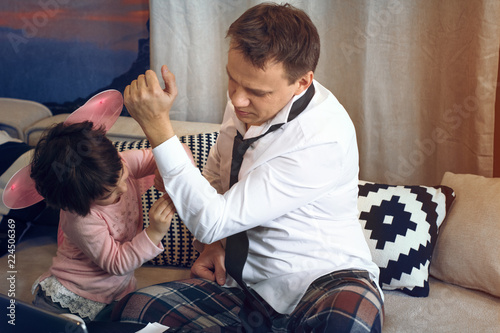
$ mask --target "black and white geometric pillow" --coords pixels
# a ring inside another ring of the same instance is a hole
[[[452,189],[445,186],[428,187],[424,186],[397,186],[360,181],[358,200],[359,220],[361,224],[374,261],[380,267],[380,285],[383,289],[392,290],[398,289],[409,295],[419,297],[426,297],[429,293],[429,287],[428,280],[432,254],[438,235],[438,230],[444,219],[455,197]]]
[[[164,247],[164,251],[156,257],[148,262],[149,264],[158,265],[190,268],[198,256],[198,252],[194,249],[193,244],[194,237],[184,224],[177,214],[174,214],[169,231],[162,241]],[[218,136],[217,132],[183,136],[178,139],[185,144],[191,149],[196,166],[202,171],[207,160],[209,151],[215,142]],[[152,205],[162,194],[152,186],[142,197],[142,203],[144,227],[149,226],[149,210]],[[147,139],[130,142],[119,141],[113,142],[118,151],[122,151],[132,149],[143,149],[151,147]]]

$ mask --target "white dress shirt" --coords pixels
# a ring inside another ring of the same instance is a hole
[[[358,189],[358,153],[355,129],[345,109],[326,88],[314,81],[315,95],[304,111],[292,121],[286,122],[292,103],[301,96],[296,96],[271,120],[259,126],[251,126],[246,132],[245,125],[236,117],[232,103],[228,102],[218,140],[211,150],[202,176],[189,160],[178,139],[174,137],[159,145],[153,151],[167,191],[174,203],[179,215],[189,229],[200,242],[209,244],[246,229],[249,240],[249,253],[242,275],[245,282],[268,302],[277,312],[285,314],[291,313],[311,283],[325,274],[344,269],[365,269],[373,281],[378,281],[379,269],[373,262],[358,219],[357,201]],[[239,175],[239,181],[229,190],[229,185],[233,140],[237,130],[247,139],[265,133],[271,125],[285,123],[282,127],[253,143],[245,154]],[[227,286],[236,287],[237,283],[228,276]]]

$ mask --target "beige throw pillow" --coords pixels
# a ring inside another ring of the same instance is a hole
[[[454,189],[456,196],[455,200],[440,230],[436,246],[434,250],[430,273],[438,279],[468,288],[480,290],[496,296],[500,297],[500,178],[486,178],[481,176],[466,174],[454,174],[448,171],[443,178],[441,184]]]

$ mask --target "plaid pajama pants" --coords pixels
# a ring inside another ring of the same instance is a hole
[[[201,279],[190,279],[155,285],[141,289],[124,297],[113,309],[113,320],[118,321],[143,323],[158,322],[170,327],[172,332],[243,332],[238,314],[244,302],[245,294],[239,288],[224,288],[213,282]],[[281,315],[271,310],[272,328],[268,328],[270,332],[381,332],[384,318],[383,302],[376,286],[371,282],[366,271],[352,270],[345,270],[324,275],[312,283],[295,309],[290,315]]]

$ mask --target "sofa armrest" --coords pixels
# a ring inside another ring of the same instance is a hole
[[[120,116],[108,132],[107,137],[112,141],[135,141],[147,138],[138,123],[133,118],[129,117]],[[59,114],[54,116],[42,119],[34,123],[24,131],[25,142],[32,146],[36,145],[44,131],[53,124],[63,122],[70,114]],[[220,124],[183,121],[177,121],[173,120],[172,122],[176,135],[179,137],[187,135],[210,132],[217,132],[220,128]]]
[[[38,120],[34,122],[24,130],[24,141],[30,146],[35,146],[46,129],[57,123],[62,122],[70,115],[68,114],[59,114],[54,116]]]
[[[140,125],[131,117],[124,117],[120,116],[116,122],[107,133],[107,137],[112,141],[133,141],[145,139],[146,137]],[[180,121],[172,120],[172,123],[175,134],[179,137],[189,135],[193,135],[201,133],[218,132],[220,128],[220,124],[206,123],[198,122]]]
[[[51,111],[44,105],[36,102],[10,98],[0,98],[0,130],[5,130],[12,138],[16,138],[24,141],[25,139],[24,133],[26,128],[31,124],[45,118],[51,117],[52,115]]]

